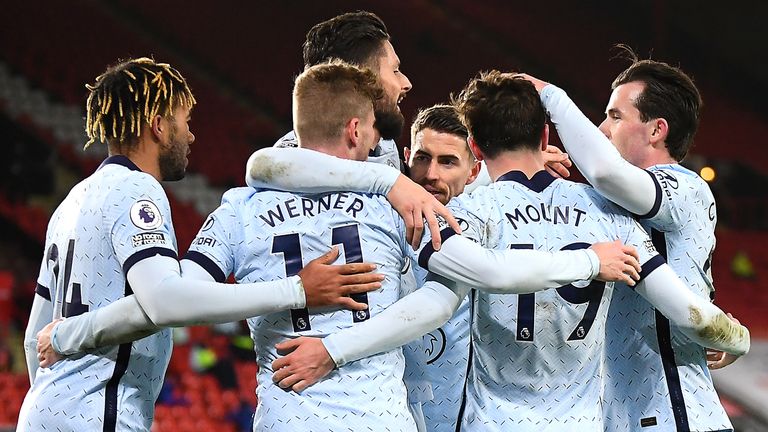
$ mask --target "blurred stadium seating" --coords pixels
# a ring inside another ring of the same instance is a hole
[[[403,69],[415,86],[401,106],[409,120],[417,108],[445,100],[479,70],[494,68],[528,71],[563,87],[595,122],[600,120],[612,79],[627,63],[611,59],[613,43],[625,42],[641,54],[678,64],[693,75],[704,96],[705,110],[691,159],[697,167],[712,165],[719,175],[711,184],[720,208],[718,242],[713,264],[718,304],[751,327],[753,336],[768,339],[768,224],[768,152],[762,142],[768,134],[768,112],[760,95],[766,94],[766,70],[747,48],[755,40],[767,40],[763,24],[733,28],[726,19],[717,22],[729,29],[717,43],[710,43],[711,24],[719,15],[735,19],[738,9],[714,12],[693,1],[655,1],[641,9],[634,3],[604,9],[598,3],[557,1],[519,4],[496,0],[469,3],[456,0],[416,0],[408,2],[340,1],[205,3],[199,5],[177,0],[154,2],[147,0],[75,0],[67,2],[12,2],[4,7],[5,22],[0,29],[0,126],[5,153],[0,186],[0,223],[5,224],[0,242],[0,270],[14,270],[16,308],[7,341],[17,363],[11,371],[0,371],[0,427],[15,424],[18,408],[28,385],[18,341],[32,292],[48,217],[72,184],[92,172],[106,153],[99,143],[83,153],[84,85],[119,58],[150,56],[174,64],[187,76],[198,100],[191,125],[196,137],[190,158],[190,176],[182,182],[167,184],[179,246],[183,253],[209,211],[216,207],[223,189],[243,184],[243,165],[251,151],[271,144],[290,128],[290,94],[293,76],[302,69],[301,44],[309,26],[342,12],[366,8],[379,14],[387,23]],[[158,404],[154,431],[241,430],[237,413],[255,406],[255,364],[250,360],[234,359],[237,388],[224,388],[212,375],[192,369],[193,343],[177,344],[168,375],[171,396]],[[751,15],[737,17],[750,24],[767,6],[750,5]],[[743,256],[751,266],[751,273],[743,271]],[[654,18],[660,14],[676,14],[676,19]],[[741,412],[737,397],[731,412]]]

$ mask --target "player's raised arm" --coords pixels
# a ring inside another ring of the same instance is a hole
[[[637,286],[635,290],[644,297],[687,336],[695,342],[703,346],[720,350],[739,356],[748,352],[750,345],[750,338],[748,329],[736,321],[730,319],[724,312],[704,298],[696,295],[689,290],[668,265],[663,264],[646,276]]]
[[[521,75],[532,82],[540,94],[542,102],[556,128],[566,150],[586,179],[603,195],[620,206],[637,215],[646,215],[653,210],[657,201],[661,199],[661,192],[654,178],[649,172],[626,161],[610,141],[579,109],[562,89],[527,75]],[[607,121],[621,121],[619,112],[609,111]]]
[[[460,228],[453,216],[433,195],[394,168],[381,164],[342,159],[315,151],[301,148],[265,148],[257,151],[249,158],[246,168],[246,183],[253,188],[267,188],[298,192],[317,193],[343,191],[348,191],[386,195],[388,200],[406,222],[406,239],[416,249],[420,243],[424,227],[422,221],[426,219],[436,250],[441,248],[437,215],[443,218],[456,230],[460,232]]]

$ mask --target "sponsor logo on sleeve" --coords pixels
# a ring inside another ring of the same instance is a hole
[[[675,176],[668,172],[663,170],[655,170],[654,173],[662,189],[667,197],[671,199],[672,195],[671,190],[677,190],[679,186],[678,180]]]
[[[163,233],[156,232],[152,233],[142,233],[131,236],[133,247],[138,247],[148,245],[166,245],[167,242]]]
[[[656,248],[655,247],[651,239],[650,239],[643,241],[643,246],[644,246],[648,254],[657,254]]]
[[[202,233],[209,230],[213,227],[215,222],[215,218],[213,216],[209,216],[203,225],[201,229]]]
[[[162,216],[157,206],[152,202],[148,200],[140,200],[133,204],[130,210],[130,218],[133,224],[137,227],[144,230],[151,230],[159,228],[162,224]]]

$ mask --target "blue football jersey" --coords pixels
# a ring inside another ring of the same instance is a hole
[[[402,350],[398,349],[345,364],[323,380],[300,393],[288,392],[273,384],[271,363],[278,357],[274,344],[300,336],[324,336],[359,323],[380,312],[401,297],[401,277],[409,247],[404,240],[404,223],[383,197],[352,193],[335,193],[319,195],[301,195],[276,191],[239,188],[226,193],[220,207],[211,214],[192,245],[186,257],[205,267],[218,281],[233,273],[237,282],[269,281],[297,274],[309,261],[322,255],[333,245],[339,245],[341,250],[340,262],[374,262],[385,277],[381,290],[356,296],[369,304],[369,310],[356,312],[334,309],[307,309],[284,311],[248,319],[259,366],[257,395],[259,402],[255,416],[254,429],[258,431],[410,431],[416,426],[407,406],[406,389],[403,383],[404,362]]]
[[[54,315],[51,319],[74,316],[102,307],[133,292],[125,279],[128,270],[141,259],[158,254],[175,257],[177,249],[168,200],[161,186],[151,175],[143,173],[125,156],[112,156],[107,159],[96,172],[75,186],[53,214],[47,230],[45,250],[35,292],[53,302]],[[170,330],[164,330],[146,338],[119,346],[105,347],[90,353],[67,357],[48,368],[38,370],[35,380],[24,401],[18,421],[18,430],[29,431],[54,430],[149,430],[154,414],[154,404],[160,390],[171,353],[172,344]]]
[[[504,295],[476,292],[473,299],[471,332],[472,352],[464,404],[461,409],[461,431],[530,431],[601,430],[603,426],[601,403],[603,358],[606,316],[614,284],[595,281],[573,284],[532,294]],[[501,249],[511,248],[550,251],[585,248],[594,243],[618,239],[637,248],[646,275],[663,263],[643,229],[627,213],[605,199],[588,186],[554,178],[543,170],[529,180],[523,173],[514,171],[503,176],[495,183],[456,198],[449,203],[449,208],[465,227],[463,234],[488,248]]]
[[[605,413],[606,431],[719,431],[733,428],[716,394],[706,362],[705,349],[692,341],[676,329],[644,299],[630,290],[618,290],[612,301],[607,322]],[[656,165],[648,170],[656,184],[656,204],[649,214],[641,216],[641,222],[650,234],[657,248],[673,269],[693,292],[708,299],[713,292],[711,269],[711,258],[715,245],[716,205],[708,185],[695,173],[679,165]]]

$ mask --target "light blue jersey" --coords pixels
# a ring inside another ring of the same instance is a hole
[[[297,274],[305,264],[323,254],[333,245],[340,245],[341,259],[347,262],[374,262],[385,278],[381,289],[356,298],[369,304],[367,311],[301,309],[270,314],[248,320],[259,366],[257,395],[259,400],[254,425],[255,431],[411,431],[416,427],[407,406],[403,374],[404,364],[402,351],[398,349],[349,363],[333,371],[328,377],[299,394],[286,391],[273,384],[271,363],[278,358],[275,343],[300,336],[325,336],[369,319],[371,314],[377,314],[401,297],[401,274],[409,248],[404,239],[404,223],[383,197],[351,193],[336,193],[321,195],[301,195],[275,191],[239,187],[226,193],[220,207],[211,214],[193,243],[186,258],[197,262],[219,281],[232,273],[238,282],[270,281]]]
[[[466,296],[460,306],[448,322],[438,329],[425,335],[420,342],[423,354],[423,363],[421,367],[425,380],[430,384],[434,397],[421,403],[427,432],[455,432],[465,387],[470,349],[470,296]]]
[[[159,254],[176,258],[176,243],[168,200],[159,183],[151,176],[142,172],[125,156],[113,156],[108,158],[96,172],[75,186],[54,213],[48,226],[44,255],[35,292],[54,303],[52,319],[75,316],[104,306],[132,293],[125,277],[130,267],[142,259]],[[156,401],[171,354],[171,330],[163,331],[131,343],[98,349],[92,353],[66,357],[50,368],[39,369],[21,408],[18,425],[19,431],[95,431],[150,430]]]
[[[468,363],[470,339],[470,299],[466,297],[450,320],[441,327],[402,347],[406,360],[405,383],[409,393],[409,403],[419,407],[413,407],[415,417],[423,417],[424,429],[428,432],[451,432],[455,431],[465,385]],[[426,271],[417,265],[414,265],[416,276],[411,283],[406,275],[403,279],[405,292],[411,292],[405,287],[410,286],[417,288],[425,283]]]
[[[605,407],[606,431],[711,431],[732,430],[732,426],[716,394],[706,362],[705,349],[670,326],[669,321],[660,314],[644,299],[630,290],[618,290],[609,310],[607,328]],[[656,247],[679,276],[692,291],[706,299],[713,293],[711,270],[711,258],[715,245],[716,209],[714,199],[706,183],[696,174],[679,165],[656,165],[649,170],[656,184],[656,202],[650,214],[641,216],[641,222],[651,235]]]
[[[601,403],[603,346],[606,313],[613,291],[613,284],[595,282],[565,286],[532,294],[502,295],[476,292],[472,304],[472,354],[460,431],[528,431],[601,430],[603,426]],[[554,178],[543,170],[529,180],[523,173],[514,171],[503,176],[495,183],[454,199],[447,206],[465,227],[463,234],[488,248],[499,249],[511,248],[550,251],[585,248],[593,243],[618,240],[638,248],[644,277],[663,263],[644,231],[631,217],[588,186]],[[427,247],[419,256],[420,263],[428,262]]]

